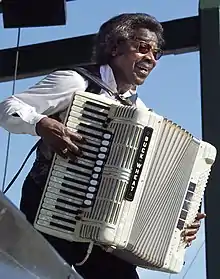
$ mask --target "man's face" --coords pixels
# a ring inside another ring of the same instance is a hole
[[[116,48],[112,54],[114,58],[113,59],[112,64],[113,70],[116,76],[120,81],[128,84],[139,85],[143,84],[145,80],[152,70],[156,65],[157,61],[158,47],[158,42],[156,34],[144,28],[141,28],[137,30],[135,39],[124,42],[118,44]]]

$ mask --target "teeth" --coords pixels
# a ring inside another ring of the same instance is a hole
[[[143,70],[147,71],[147,69],[143,67],[141,67],[139,66],[140,69]]]
[[[147,71],[147,69],[145,68],[140,67],[138,68],[142,71]]]

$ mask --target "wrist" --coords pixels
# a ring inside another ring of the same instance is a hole
[[[40,134],[41,128],[41,127],[43,124],[46,118],[47,119],[49,118],[45,115],[41,115],[41,117],[39,117],[39,118],[35,124],[35,129],[36,135],[40,136],[41,132]]]

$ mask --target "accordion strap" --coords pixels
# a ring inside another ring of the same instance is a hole
[[[115,95],[115,94],[111,88],[97,76],[93,75],[91,72],[84,68],[80,67],[74,67],[73,70],[74,70],[80,74],[85,77],[90,81],[94,83],[99,86],[99,87],[105,91],[111,96]]]
[[[110,96],[114,96],[115,98],[121,102],[121,104],[125,105],[130,106],[133,104],[130,99],[124,99],[119,96],[117,92],[115,92],[104,82],[99,77],[92,74],[91,72],[84,68],[80,67],[74,67],[73,70],[74,70],[90,81],[94,83],[100,87],[102,89],[107,92]]]

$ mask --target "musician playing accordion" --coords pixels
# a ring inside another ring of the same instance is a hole
[[[20,208],[26,216],[29,222],[33,224],[48,174],[54,152],[65,158],[69,157],[73,160],[82,155],[78,143],[83,141],[82,136],[67,129],[61,122],[65,116],[67,108],[73,95],[77,90],[93,92],[104,95],[108,98],[114,98],[105,91],[98,88],[92,84],[84,77],[72,69],[55,70],[34,86],[22,93],[8,98],[0,104],[0,125],[11,133],[39,136],[41,140],[37,150],[37,155],[34,164],[23,185]],[[141,13],[121,14],[109,20],[102,25],[96,37],[96,42],[94,52],[97,66],[86,67],[92,74],[99,77],[115,92],[124,100],[129,98],[134,106],[141,107],[146,107],[137,96],[137,87],[142,84],[156,65],[161,56],[164,43],[162,26],[154,17]],[[44,234],[44,236],[69,264],[75,266],[76,270],[86,279],[106,279],[110,278],[131,279],[138,278],[136,267],[95,246],[88,260],[81,266],[74,265],[85,257],[87,246],[81,243],[71,242]],[[200,221],[206,214],[198,214],[196,219],[192,226],[185,231],[185,237],[189,245],[195,238],[200,225]]]

